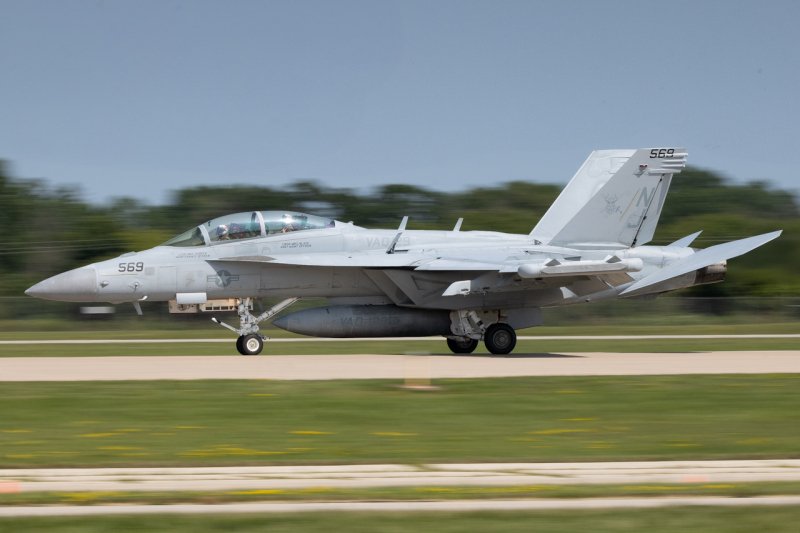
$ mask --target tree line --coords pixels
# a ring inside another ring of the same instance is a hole
[[[166,205],[149,205],[133,198],[119,198],[104,206],[86,203],[77,189],[52,187],[42,180],[17,179],[9,175],[8,165],[0,160],[0,227],[4,229],[0,247],[0,296],[20,296],[27,287],[51,275],[86,264],[153,247],[205,221],[230,213],[257,210],[286,210],[317,214],[369,228],[394,228],[405,214],[410,217],[408,229],[451,229],[458,218],[465,218],[461,231],[482,230],[528,234],[562,190],[560,185],[515,181],[458,192],[442,192],[401,184],[382,186],[367,192],[328,187],[308,181],[287,187],[242,186],[196,187],[174,191]],[[731,261],[727,282],[683,291],[682,296],[800,296],[800,211],[794,194],[769,187],[768,182],[732,183],[713,171],[687,168],[674,179],[652,244],[666,244],[698,230],[705,230],[694,246],[702,247],[783,228],[782,237],[753,253]]]

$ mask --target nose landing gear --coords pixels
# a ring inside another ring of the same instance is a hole
[[[257,355],[263,350],[263,340],[259,335],[253,334],[244,336],[240,336],[235,343],[240,354],[248,356],[253,355]]]
[[[252,315],[249,310],[252,298],[239,299],[238,312],[240,319],[240,328],[235,328],[212,317],[212,321],[238,334],[238,338],[236,342],[237,351],[243,355],[257,355],[263,350],[263,341],[269,338],[259,333],[259,328],[258,324],[262,321],[270,318],[284,309],[296,302],[299,298],[295,297],[284,300],[263,313],[257,317]]]

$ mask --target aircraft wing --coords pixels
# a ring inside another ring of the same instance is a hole
[[[212,260],[222,262],[244,262],[285,265],[390,269],[397,268],[434,272],[498,272],[502,274],[518,273],[523,277],[546,277],[550,278],[595,275],[607,276],[617,282],[614,286],[632,281],[625,273],[629,262],[622,262],[615,258],[608,261],[570,261],[562,263],[554,260],[539,258],[524,258],[508,255],[508,250],[502,250],[494,254],[490,251],[471,253],[440,255],[432,253],[382,253],[347,252],[300,254],[282,254],[226,257]],[[533,266],[534,271],[522,269]],[[550,262],[544,265],[543,260]]]
[[[281,265],[363,268],[369,277],[392,299],[397,299],[399,294],[406,295],[396,302],[413,302],[420,306],[426,299],[500,290],[516,277],[546,279],[549,286],[567,286],[579,296],[602,291],[635,281],[627,272],[641,270],[641,260],[624,261],[612,256],[602,261],[571,261],[561,262],[551,259],[509,255],[507,250],[462,251],[439,255],[434,252],[423,253],[347,252],[329,253],[237,256],[212,260],[222,262],[244,262]],[[463,272],[458,281],[433,275]],[[420,289],[420,282],[426,287]]]
[[[648,276],[629,287],[620,294],[623,295],[705,267],[722,261],[742,255],[778,237],[783,231],[774,232],[714,246],[701,250]]]
[[[398,253],[388,254],[384,252],[369,253],[359,252],[345,252],[302,254],[282,254],[223,257],[210,261],[229,262],[244,262],[304,266],[321,266],[367,268],[412,268],[416,270],[447,271],[491,271],[516,272],[523,260],[507,261],[508,254],[504,251],[495,258],[486,256],[491,254],[481,253],[480,257],[462,256],[445,257],[431,253]]]
[[[377,253],[349,252],[333,252],[331,253],[297,254],[284,254],[236,256],[218,258],[210,261],[227,262],[243,262],[286,265],[307,266],[338,267],[383,268],[412,268],[420,265],[424,262],[434,260],[435,256],[407,253],[398,253],[388,254],[383,252]]]

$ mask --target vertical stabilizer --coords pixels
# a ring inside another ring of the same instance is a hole
[[[673,174],[665,174],[658,187],[655,196],[648,209],[645,215],[638,233],[633,244],[641,246],[651,241],[654,235],[657,224],[672,180]]]
[[[549,244],[558,246],[579,245],[603,245],[628,247],[642,244],[651,240],[663,206],[673,174],[680,172],[685,165],[686,152],[684,148],[657,148],[637,150],[598,188],[594,186],[591,198],[579,205],[578,209],[549,240]],[[577,203],[581,199],[572,199]]]
[[[591,153],[587,159],[554,202],[530,234],[543,242],[549,242],[608,181],[636,151],[632,150],[599,150]]]

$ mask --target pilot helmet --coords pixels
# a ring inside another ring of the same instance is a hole
[[[228,227],[225,225],[221,225],[216,228],[215,232],[217,237],[227,236],[228,232]]]

